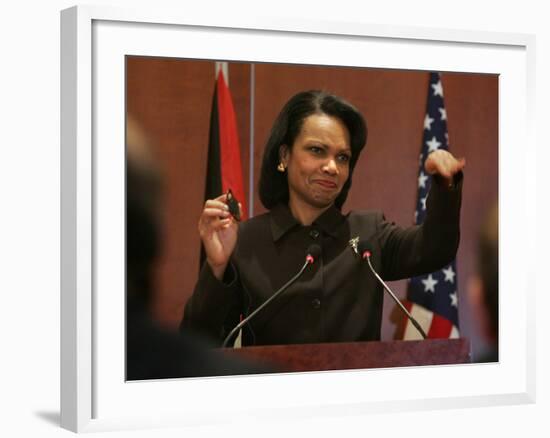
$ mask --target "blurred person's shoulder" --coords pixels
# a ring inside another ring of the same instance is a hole
[[[204,338],[193,334],[172,332],[157,325],[143,312],[132,312],[128,317],[127,344],[127,380],[141,380],[192,377],[200,377],[251,374],[260,374],[272,371],[264,367],[226,354]]]

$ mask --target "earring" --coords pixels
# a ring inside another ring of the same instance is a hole
[[[282,162],[280,162],[277,167],[277,169],[278,171],[283,173],[286,170],[285,167]]]

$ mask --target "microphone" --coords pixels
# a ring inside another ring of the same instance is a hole
[[[321,254],[321,250],[320,246],[316,244],[313,244],[308,247],[306,254],[305,262],[300,271],[278,290],[268,299],[253,312],[232,329],[225,339],[221,348],[225,348],[232,337],[246,324],[257,314],[289,287],[301,276],[308,266],[313,264],[317,261]]]
[[[420,333],[425,340],[427,335],[419,324],[403,305],[400,301],[391,290],[374,269],[371,263],[370,256],[371,258],[372,252],[370,246],[367,240],[361,240],[358,245],[358,252],[362,259],[367,261],[370,269],[374,275],[384,288],[390,295],[396,303],[408,318],[414,326]]]

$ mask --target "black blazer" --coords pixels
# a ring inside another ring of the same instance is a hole
[[[385,280],[396,280],[424,274],[440,269],[454,259],[458,248],[462,179],[461,174],[453,188],[442,187],[439,183],[433,183],[428,197],[426,219],[422,225],[402,228],[386,220],[381,212],[352,212],[344,215],[335,207],[328,209],[310,226],[302,226],[293,217],[287,205],[278,205],[269,212],[240,224],[238,241],[222,282],[215,278],[207,262],[203,266],[193,294],[186,305],[181,330],[195,330],[220,343],[241,318],[252,312],[299,271],[304,263],[308,246],[315,241],[322,249],[320,260],[308,268],[301,278],[253,319],[243,333],[243,345],[252,345],[360,341],[379,340],[383,303],[383,290],[370,271],[366,263],[355,255],[348,242],[353,238],[368,239],[372,250],[372,264]]]

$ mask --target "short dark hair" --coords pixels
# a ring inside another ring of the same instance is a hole
[[[265,146],[259,183],[259,191],[260,199],[265,208],[269,210],[279,203],[288,203],[289,197],[287,174],[278,172],[277,168],[280,158],[280,145],[286,145],[291,148],[303,125],[305,119],[309,116],[315,114],[325,114],[340,119],[348,129],[350,137],[350,145],[352,153],[349,176],[335,202],[335,206],[340,210],[346,199],[351,185],[353,170],[367,139],[367,128],[365,120],[359,111],[352,105],[341,98],[320,90],[311,90],[296,94],[285,104],[274,123],[269,137]]]

